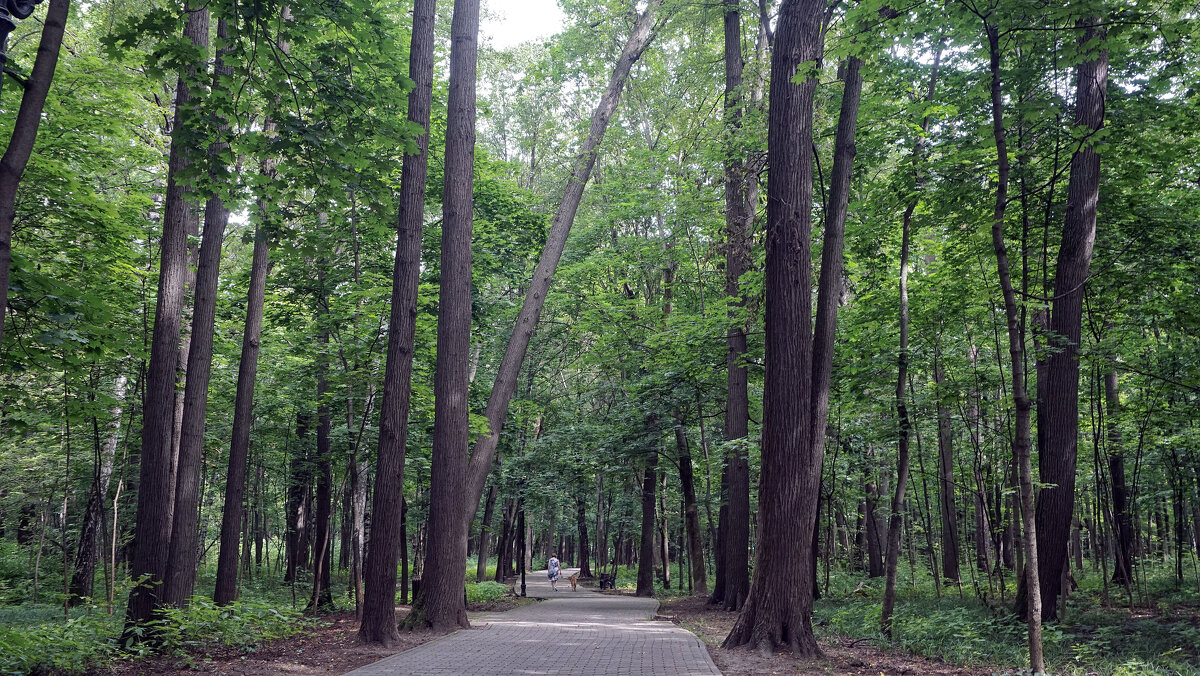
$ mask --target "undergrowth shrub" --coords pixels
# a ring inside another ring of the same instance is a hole
[[[508,594],[509,590],[508,586],[494,581],[486,581],[479,583],[471,583],[466,585],[466,597],[468,603],[475,603],[491,601],[503,597]]]

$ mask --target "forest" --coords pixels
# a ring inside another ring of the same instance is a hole
[[[554,555],[586,581],[611,575],[618,595],[689,600],[726,625],[710,649],[821,661],[833,646],[870,644],[889,654],[933,657],[968,673],[1200,674],[1200,7],[1189,0],[854,0],[560,0],[562,31],[501,49],[480,36],[480,23],[507,3],[472,0],[5,0],[1,8],[0,195],[0,673],[87,673],[160,655],[201,655],[216,644],[248,651],[346,614],[352,641],[398,651],[413,631],[432,636],[470,626],[468,604],[514,593]]]

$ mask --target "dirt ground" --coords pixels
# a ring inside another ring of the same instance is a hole
[[[210,674],[216,676],[252,676],[283,675],[312,676],[344,673],[430,641],[441,635],[426,631],[402,632],[400,645],[390,648],[363,645],[354,638],[358,628],[353,612],[323,615],[314,630],[292,637],[271,641],[251,653],[242,653],[235,649],[225,649],[187,658],[166,657],[120,662],[108,668],[91,672],[96,676],[155,676],[167,674]],[[509,596],[493,601],[468,605],[469,613],[506,611],[529,602]],[[397,606],[397,616],[402,619],[409,611],[409,606]]]
[[[660,608],[658,619],[674,622],[698,635],[707,646],[710,656],[726,676],[742,676],[776,674],[826,674],[863,676],[898,675],[908,674],[919,675],[962,676],[993,673],[991,669],[974,669],[955,666],[937,660],[885,651],[861,641],[839,640],[821,642],[825,659],[796,659],[789,653],[780,652],[764,658],[756,650],[742,649],[725,650],[719,646],[732,628],[737,615],[709,605],[705,596],[666,600]]]

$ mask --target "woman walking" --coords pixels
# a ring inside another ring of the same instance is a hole
[[[560,578],[560,562],[555,552],[548,561],[548,577],[553,591],[557,591],[557,583]]]

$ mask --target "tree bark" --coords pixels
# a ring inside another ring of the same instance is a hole
[[[773,572],[754,576],[748,597],[724,646],[752,645],[766,654],[782,643],[799,655],[821,654],[812,631],[813,578],[812,538],[794,536],[815,529],[823,453],[813,424],[823,423],[829,385],[822,393],[813,383],[828,382],[829,345],[814,345],[811,310],[812,123],[816,78],[808,71],[795,83],[798,66],[817,63],[822,53],[821,29],[825,4],[816,0],[784,0],[780,9],[771,72],[768,148],[770,153],[765,298],[766,344],[762,463],[759,508],[759,533],[755,570]],[[829,297],[836,283],[829,280],[823,265],[818,298],[818,336],[823,336],[830,318],[836,313],[836,300]],[[832,247],[828,228],[824,254],[840,256],[840,246]],[[788,579],[792,583],[780,588],[778,579]]]
[[[308,567],[309,516],[309,494],[311,489],[312,475],[311,460],[305,444],[312,414],[301,411],[297,413],[296,432],[298,449],[292,455],[286,505],[287,531],[286,535],[287,559],[284,581],[293,582],[297,579],[297,571]]]
[[[117,376],[112,395],[115,402],[109,413],[111,418],[107,426],[107,433],[98,450],[92,486],[82,520],[77,553],[70,584],[70,596],[73,603],[93,595],[95,566],[100,545],[104,514],[104,508],[114,464],[115,454],[119,439],[128,381],[128,377],[123,374]]]
[[[1011,280],[1007,249],[1004,239],[1004,225],[1009,177],[1009,162],[1003,118],[1003,100],[1000,71],[999,29],[984,19],[984,25],[989,51],[990,92],[993,132],[997,153],[998,176],[992,226],[992,237],[1001,289],[1004,297],[1011,362],[1012,393],[1015,410],[1013,449],[1020,476],[1020,487],[1025,536],[1028,637],[1031,667],[1034,673],[1046,672],[1042,649],[1040,580],[1038,572],[1038,556],[1030,450],[1030,402],[1026,387],[1025,374],[1024,338],[1018,305]]]
[[[580,576],[587,578],[593,577],[590,565],[589,541],[586,514],[585,502],[581,495],[576,497],[576,508],[578,539],[578,550],[579,558],[578,565],[580,569]]]
[[[435,0],[416,0],[410,49],[409,73],[416,85],[409,95],[408,121],[423,130],[417,139],[418,153],[405,156],[402,168],[397,244],[393,273],[393,284],[383,399],[381,406],[375,487],[372,499],[372,525],[364,569],[365,587],[363,617],[358,636],[361,641],[392,647],[399,641],[394,605],[396,589],[396,558],[406,543],[397,538],[402,511],[405,457],[420,268],[424,205],[427,177],[430,114],[432,99]]]
[[[691,570],[691,586],[693,594],[707,594],[707,581],[704,566],[703,542],[695,491],[691,451],[682,418],[676,418],[675,434],[680,474],[680,482],[684,500],[686,539],[688,557],[692,563]]]
[[[45,17],[35,60],[27,82],[8,145],[0,162],[0,345],[3,345],[4,325],[10,280],[12,228],[15,217],[15,202],[21,179],[34,147],[46,98],[54,76],[69,10],[71,0],[50,0]]]
[[[753,206],[747,203],[747,178],[744,164],[736,155],[735,144],[729,143],[725,164],[726,295],[731,306],[728,312],[726,371],[727,390],[724,437],[727,443],[726,463],[722,478],[723,500],[719,515],[720,533],[718,577],[712,601],[722,602],[727,610],[740,610],[749,591],[749,553],[750,485],[747,443],[749,402],[748,393],[748,372],[744,361],[747,350],[745,318],[741,316],[746,304],[741,292],[741,278],[750,268],[750,229],[754,218]],[[742,114],[741,91],[744,65],[741,43],[741,19],[738,0],[724,0],[724,50],[725,72],[724,108],[726,132],[732,137],[740,130]]]
[[[150,359],[146,379],[133,555],[129,570],[132,579],[144,580],[129,593],[125,638],[137,640],[133,627],[150,619],[161,602],[161,584],[166,574],[172,527],[170,506],[173,502],[173,465],[172,460],[176,366],[187,265],[187,189],[179,177],[192,164],[189,155],[196,150],[187,145],[193,124],[191,85],[200,78],[205,62],[199,60],[177,83],[160,254],[160,270]],[[189,9],[183,35],[202,53],[207,50],[209,38],[209,16],[207,8]]]
[[[656,475],[657,461],[657,454],[653,448],[647,452],[647,464],[642,481],[641,502],[642,513],[641,522],[641,534],[637,574],[636,595],[645,597],[654,596],[654,570],[656,527],[656,493],[657,479]]]
[[[464,574],[468,530],[483,487],[466,483],[469,439],[468,375],[470,356],[471,305],[471,238],[472,234],[479,0],[455,0],[451,32],[450,74],[445,156],[445,176],[435,377],[435,404],[428,543],[420,595],[406,625],[421,623],[440,631],[469,627],[464,600]],[[481,473],[483,479],[493,460],[490,451]]]
[[[206,199],[204,229],[196,278],[182,433],[179,446],[171,540],[163,602],[182,608],[194,591],[196,570],[198,510],[206,410],[213,352],[216,300],[223,240],[229,217],[229,210],[218,191]],[[216,184],[224,182],[226,168],[221,165],[220,156],[229,149],[228,141],[220,138],[209,147],[210,179]],[[213,91],[216,98],[222,95],[234,70],[225,64],[223,57],[227,47],[218,52],[214,68]],[[219,40],[228,41],[228,30],[225,17],[218,20],[217,35]],[[222,138],[229,133],[229,122],[223,119],[217,125],[217,132]],[[223,111],[213,111],[223,118]]]
[[[1108,456],[1107,461],[1112,498],[1113,526],[1115,537],[1115,564],[1112,581],[1128,588],[1134,583],[1133,573],[1133,558],[1132,553],[1133,531],[1125,473],[1123,453],[1122,435],[1119,424],[1121,410],[1118,375],[1116,369],[1110,369],[1105,378],[1105,393],[1107,413]]]
[[[260,223],[256,228],[242,346],[235,399],[232,438],[228,465],[214,601],[220,606],[236,601],[238,576],[237,570],[238,552],[239,518],[243,500],[250,432],[252,424],[254,388],[261,336],[266,280],[269,265],[269,254],[265,231]],[[260,215],[266,217],[265,205],[260,199],[259,205]],[[275,127],[273,122],[266,122],[263,129]]]
[[[646,9],[640,14],[616,64],[604,94],[593,114],[588,134],[573,164],[572,172],[548,234],[547,241],[527,290],[518,318],[496,376],[485,412],[490,433],[479,438],[471,454],[466,483],[464,521],[471,521],[480,500],[528,346],[536,327],[554,273],[563,251],[578,208],[598,154],[599,147],[630,71],[651,40],[654,15],[663,0],[649,0]]]
[[[309,606],[315,612],[323,607],[332,608],[333,604],[331,588],[332,540],[332,473],[331,440],[332,422],[330,409],[327,402],[328,386],[327,382],[328,360],[323,353],[317,356],[317,416],[316,497],[314,533],[313,580],[312,595]],[[329,335],[323,332],[318,341],[323,351],[328,349]]]
[[[899,279],[899,341],[897,379],[895,398],[898,428],[897,475],[891,506],[887,536],[886,581],[881,616],[881,631],[888,639],[892,638],[892,615],[895,603],[896,582],[900,553],[900,541],[902,521],[905,510],[905,495],[909,471],[909,438],[911,427],[905,393],[908,376],[909,324],[908,272],[911,235],[911,222],[918,200],[914,200],[907,206],[902,219],[902,238]]]
[[[942,534],[942,576],[947,579],[959,580],[959,539],[955,492],[953,434],[949,407],[945,402],[947,394],[944,390],[945,375],[939,356],[934,366],[934,380],[938,398],[937,412],[938,440],[939,503]]]
[[[1055,618],[1074,507],[1078,425],[1079,352],[1084,285],[1087,280],[1095,241],[1100,173],[1100,157],[1092,137],[1103,128],[1108,74],[1108,53],[1101,45],[1106,36],[1099,17],[1080,18],[1075,25],[1083,31],[1078,43],[1080,50],[1096,50],[1077,66],[1075,128],[1088,133],[1071,159],[1066,214],[1056,272],[1049,331],[1054,348],[1045,361],[1044,396],[1038,409],[1039,430],[1043,443],[1039,447],[1040,480],[1044,486],[1038,493],[1036,510],[1043,619]]]
[[[486,572],[489,554],[489,542],[492,530],[492,524],[497,494],[497,488],[494,484],[489,486],[476,549],[477,561],[476,580],[481,583],[486,577]]]

